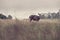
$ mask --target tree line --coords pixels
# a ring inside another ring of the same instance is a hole
[[[7,16],[1,13],[0,14],[0,19],[12,19],[12,16],[10,15]]]
[[[45,14],[41,14],[39,13],[41,19],[60,19],[60,9],[57,13],[53,12],[55,13],[51,13],[49,12],[46,16]]]

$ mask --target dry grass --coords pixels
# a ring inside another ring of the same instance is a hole
[[[41,20],[38,22],[34,22],[36,21],[29,22],[29,20],[19,20],[15,19],[17,20],[0,20],[0,40],[60,40],[60,20],[54,19],[55,20],[44,19],[46,20]]]

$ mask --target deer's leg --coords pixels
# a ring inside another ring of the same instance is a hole
[[[30,19],[30,23],[32,20],[33,19]]]

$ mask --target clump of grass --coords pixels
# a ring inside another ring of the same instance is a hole
[[[29,22],[29,20],[21,20],[15,19],[17,20],[0,20],[0,40],[60,40],[59,36],[60,37],[59,33],[60,35],[60,30],[59,32],[60,28],[60,24],[59,20],[41,20],[38,22],[33,22],[35,21]]]

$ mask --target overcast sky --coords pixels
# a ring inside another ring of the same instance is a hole
[[[15,16],[19,18],[25,18],[23,16],[27,17],[28,16],[32,14],[34,14],[40,12],[57,12],[60,7],[59,3],[60,5],[60,0],[0,0],[0,12],[2,12],[7,15],[10,14],[13,16]]]

